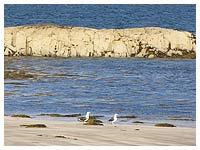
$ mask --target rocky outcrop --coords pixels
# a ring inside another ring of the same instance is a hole
[[[156,27],[137,28],[125,29],[98,29],[78,27],[59,26],[51,25],[38,25],[23,26],[13,27],[4,27],[4,55],[11,56],[42,56],[53,57],[57,56],[64,57],[133,57],[156,58],[165,58],[169,57],[176,58],[195,58],[196,54],[196,36],[193,34],[188,32],[162,28]]]

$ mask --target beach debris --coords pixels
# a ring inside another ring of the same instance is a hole
[[[134,115],[127,115],[123,116],[117,116],[117,118],[136,118],[136,116]]]
[[[61,114],[57,114],[51,113],[53,114],[40,114],[36,116],[44,116],[57,117],[77,117],[82,115],[80,114],[67,114],[63,115]]]
[[[85,121],[83,125],[99,125],[103,126],[103,122],[101,120],[93,119],[90,118],[86,121]]]
[[[118,114],[114,114],[114,116],[107,121],[111,121],[112,125],[114,124],[115,121],[116,123]]]
[[[145,122],[139,121],[135,121],[132,123],[139,124],[143,124]]]
[[[159,123],[154,125],[157,127],[177,127],[175,125],[166,123]]]
[[[15,114],[11,115],[11,117],[15,117],[28,118],[32,118],[30,116],[23,114]]]
[[[20,125],[20,127],[33,128],[44,128],[48,127],[44,124],[23,124],[25,125]]]

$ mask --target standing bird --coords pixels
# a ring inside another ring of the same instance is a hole
[[[110,119],[108,120],[111,121],[112,125],[115,124],[113,123],[117,121],[117,115],[119,114],[114,114],[114,116]]]
[[[90,112],[87,112],[85,118],[84,122],[87,122],[88,121],[90,116]]]

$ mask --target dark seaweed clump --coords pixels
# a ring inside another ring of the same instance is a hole
[[[59,135],[54,137],[58,138],[65,138],[67,137],[63,136],[62,136]]]
[[[128,115],[124,116],[119,116],[116,118],[136,118],[136,116],[134,115]]]
[[[175,125],[166,123],[159,123],[154,125],[157,127],[177,127]]]
[[[3,84],[7,84],[18,85],[26,85],[24,83],[16,82],[6,82]]]
[[[44,124],[29,124],[27,125],[20,125],[20,127],[33,128],[44,128],[48,127]]]
[[[194,119],[190,118],[186,118],[179,116],[172,116],[168,117],[168,120],[174,120],[187,121],[194,121]]]
[[[143,124],[144,122],[139,121],[135,121],[132,123],[139,124]]]
[[[84,122],[84,125],[99,125],[103,126],[103,122],[101,120],[93,119],[90,118],[87,122]]]
[[[5,71],[4,74],[4,79],[12,79],[16,80],[25,79],[33,78],[35,77],[31,74],[28,74],[23,71]]]
[[[28,118],[32,118],[30,116],[23,114],[15,114],[11,115],[11,117],[15,117]]]
[[[65,115],[59,114],[40,114],[37,116],[44,116],[57,117],[78,117],[82,115],[80,114],[69,114]]]

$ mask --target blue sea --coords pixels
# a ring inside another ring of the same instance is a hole
[[[54,58],[32,57],[4,57],[4,67],[5,71],[15,70],[22,71],[34,75],[35,78],[20,79],[16,80],[10,79],[5,79],[5,94],[4,98],[5,110],[5,114],[26,114],[43,119],[50,119],[47,117],[39,117],[38,114],[43,113],[57,113],[64,114],[81,113],[83,116],[88,110],[94,115],[104,115],[100,119],[107,123],[107,120],[115,113],[122,115],[134,115],[138,118],[130,119],[119,119],[117,123],[130,124],[134,121],[144,121],[146,125],[151,125],[163,122],[168,123],[172,123],[178,126],[191,127],[195,127],[196,121],[196,59],[146,59],[122,58],[118,59],[114,58]],[[130,28],[139,27],[156,26],[180,30],[185,30],[196,34],[196,5],[91,5],[87,5],[4,5],[5,17],[5,26],[13,26],[33,24],[53,24],[71,26],[77,26],[97,28]],[[69,121],[76,121],[78,118],[50,118]],[[178,120],[172,120],[169,118],[178,118]],[[17,82],[21,84],[12,84]]]

